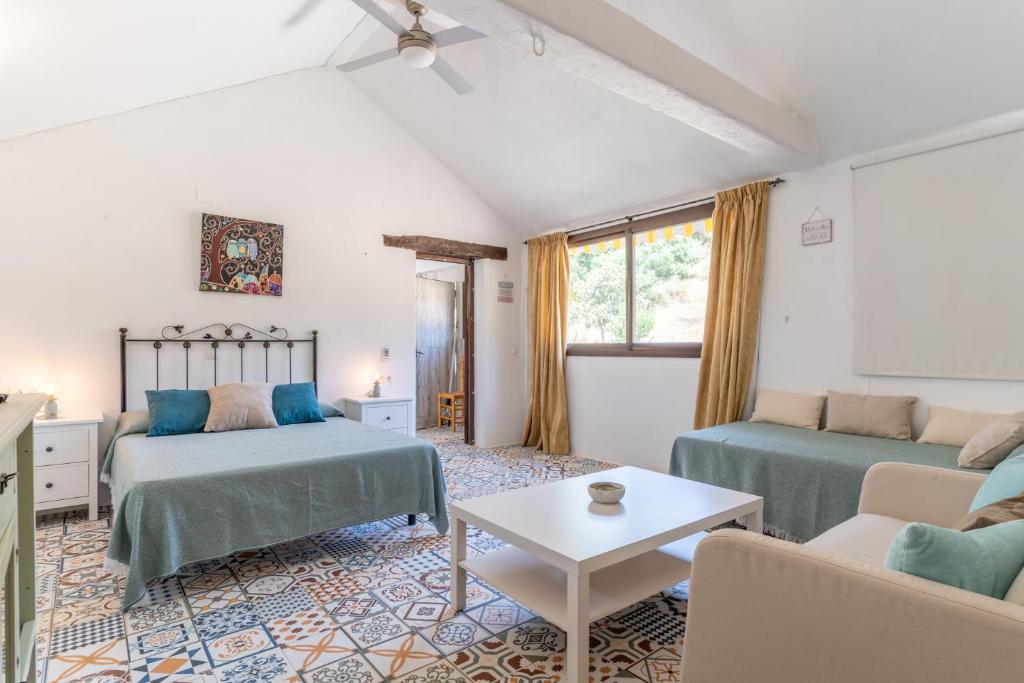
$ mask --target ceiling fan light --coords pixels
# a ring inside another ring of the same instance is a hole
[[[424,31],[414,29],[408,33],[400,37],[398,47],[400,57],[407,64],[415,68],[427,68],[435,61],[437,48],[430,34]]]

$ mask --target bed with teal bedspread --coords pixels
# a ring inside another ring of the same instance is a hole
[[[954,447],[811,430],[764,423],[737,422],[683,434],[676,439],[672,451],[670,469],[672,475],[761,496],[765,499],[764,517],[766,529],[774,535],[803,542],[856,515],[863,478],[869,467],[879,462],[901,462],[955,469],[959,449]]]
[[[234,552],[263,547],[330,529],[411,513],[426,513],[441,535],[448,529],[443,473],[437,449],[426,441],[367,426],[342,418],[330,418],[326,422],[289,425],[272,429],[146,437],[144,433],[115,433],[102,472],[111,485],[115,511],[106,563],[109,569],[128,575],[122,606],[126,608],[144,595],[147,581],[169,576],[188,563],[221,557]]]

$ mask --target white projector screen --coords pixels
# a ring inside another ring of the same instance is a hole
[[[855,317],[854,370],[857,374],[980,379],[1024,379],[1024,210],[1024,130],[856,169],[854,173],[854,273]]]

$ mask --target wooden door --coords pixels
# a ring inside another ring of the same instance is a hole
[[[454,335],[454,312],[456,287],[454,283],[417,277],[417,290],[416,407],[416,428],[420,429],[437,425],[437,392],[448,391]]]

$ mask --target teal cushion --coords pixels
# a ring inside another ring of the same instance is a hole
[[[283,425],[325,421],[317,399],[313,382],[307,383],[283,384],[274,387],[272,397],[274,415],[279,425]]]
[[[202,432],[205,426],[210,408],[209,396],[206,390],[172,390],[146,390],[146,396],[149,408],[149,428],[146,436],[158,436]]]
[[[1024,519],[965,532],[919,523],[910,523],[893,539],[885,559],[885,567],[1002,600],[1024,565]]]
[[[1019,495],[1024,489],[1024,445],[1015,450],[1002,462],[992,470],[977,492],[970,507],[971,512],[1001,500]]]

